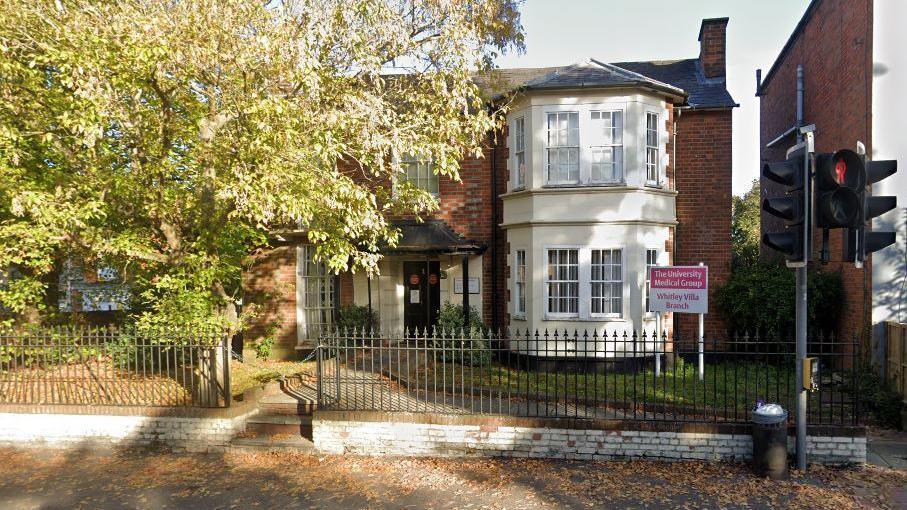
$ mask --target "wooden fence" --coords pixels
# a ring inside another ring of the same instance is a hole
[[[907,324],[892,322],[886,322],[886,341],[887,345],[886,360],[887,365],[886,370],[886,376],[891,388],[897,391],[907,399]]]

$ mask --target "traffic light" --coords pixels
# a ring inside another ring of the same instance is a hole
[[[805,264],[809,256],[809,160],[809,154],[806,143],[801,143],[788,150],[786,161],[768,163],[763,166],[762,175],[766,178],[785,186],[785,196],[765,198],[761,206],[764,211],[785,221],[786,227],[784,231],[763,234],[763,243],[771,248],[780,252],[786,257],[789,266]]]
[[[847,149],[843,149],[833,153],[820,153],[815,155],[815,227],[830,229],[859,227],[862,221],[860,196],[866,185],[866,178],[862,157],[855,152]]]
[[[894,243],[897,235],[892,231],[867,231],[866,226],[871,220],[893,209],[897,206],[896,196],[872,196],[866,187],[881,181],[897,172],[897,160],[866,161],[865,156],[861,156],[858,167],[862,173],[865,184],[858,193],[860,218],[858,224],[849,229],[845,238],[843,260],[849,262],[861,263],[866,260],[866,255],[882,249]]]

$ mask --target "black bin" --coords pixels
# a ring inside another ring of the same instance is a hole
[[[769,404],[758,407],[753,413],[752,435],[753,451],[752,459],[754,472],[760,476],[765,476],[775,480],[788,478],[787,413],[779,404]]]

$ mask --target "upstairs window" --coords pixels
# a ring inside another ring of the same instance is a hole
[[[580,182],[579,143],[579,114],[575,112],[552,112],[547,114],[547,180],[549,184],[576,184]]]
[[[591,168],[590,181],[594,183],[618,183],[623,181],[623,149],[622,142],[623,120],[622,111],[591,111],[591,132],[593,143],[590,147],[591,155]]]
[[[646,178],[647,184],[659,184],[659,146],[658,123],[658,114],[650,112],[646,114]]]
[[[622,254],[620,249],[591,250],[591,314],[601,316],[620,317],[622,313]]]
[[[550,249],[546,251],[548,256],[547,287],[547,311],[549,315],[566,316],[578,316],[579,308],[579,272],[578,249]]]
[[[514,122],[514,149],[515,153],[514,168],[514,189],[524,188],[525,184],[525,122],[523,117],[518,117]]]
[[[414,186],[435,195],[439,195],[439,177],[430,161],[423,160],[410,156],[403,158],[402,164],[405,174],[405,179]]]

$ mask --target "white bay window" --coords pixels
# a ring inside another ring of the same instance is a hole
[[[660,182],[659,155],[658,114],[649,111],[646,115],[646,157],[645,161],[646,173],[646,183],[649,185],[658,185]]]
[[[623,280],[622,275],[622,251],[618,249],[592,249],[591,254],[591,274],[590,278],[591,290],[591,314],[595,316],[618,317],[622,315]]]
[[[514,133],[514,180],[514,189],[522,189],[525,185],[526,159],[525,128],[525,121],[524,117],[517,117],[513,123]]]
[[[547,277],[546,281],[547,295],[547,311],[550,316],[575,317],[579,315],[579,251],[575,249],[548,249],[547,254]]]
[[[590,183],[618,183],[623,181],[623,112],[619,110],[613,111],[599,111],[593,110],[590,114],[592,144],[590,148],[591,154],[591,162]]]
[[[526,315],[526,250],[517,250],[515,253],[515,276],[514,280],[515,284],[515,307],[514,312],[515,316],[523,319]]]
[[[578,112],[549,112],[547,116],[547,183],[552,184],[578,184],[580,180],[579,118]]]

